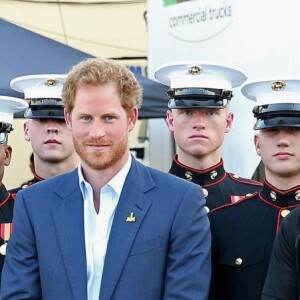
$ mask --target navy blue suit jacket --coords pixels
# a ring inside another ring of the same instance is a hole
[[[197,186],[171,175],[146,167],[134,159],[124,185],[116,210],[107,248],[99,299],[104,300],[115,299],[120,300],[199,299],[207,299],[211,271],[210,258],[210,250],[211,242],[208,218],[203,207],[205,202],[201,189]],[[87,300],[87,273],[84,237],[83,200],[79,186],[77,169],[70,173],[49,179],[18,192],[16,200],[13,223],[14,231],[8,244],[7,255],[4,267],[2,281],[1,299]],[[136,218],[135,222],[125,222],[132,211]]]

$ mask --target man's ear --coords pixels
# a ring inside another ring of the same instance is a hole
[[[70,113],[66,112],[66,110],[64,110],[64,112],[65,122],[68,130],[72,130],[71,117]]]
[[[24,138],[26,141],[30,141],[29,130],[29,121],[27,121],[23,124]]]
[[[5,154],[4,165],[7,166],[10,164],[11,160],[12,151],[12,147],[10,145],[6,145],[5,148]]]
[[[166,121],[170,131],[171,131],[172,135],[174,132],[174,119],[173,114],[171,110],[168,110],[166,113]]]
[[[261,156],[260,140],[259,134],[255,134],[254,137],[254,143],[257,155]]]
[[[130,133],[133,130],[138,119],[138,109],[137,107],[133,107],[133,109],[129,112],[128,117],[128,129]]]
[[[226,126],[225,133],[228,133],[230,131],[233,124],[234,114],[230,112],[229,112],[226,119]]]

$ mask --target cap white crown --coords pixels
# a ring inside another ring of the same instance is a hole
[[[183,61],[179,62],[175,62],[162,65],[156,69],[155,74],[156,80],[172,88],[210,88],[232,90],[232,88],[240,86],[247,78],[243,72],[235,68],[216,63],[195,61]]]
[[[279,103],[300,103],[300,79],[291,79],[275,78],[273,79],[263,79],[250,81],[245,83],[242,87],[241,91],[245,97],[251,100],[256,101],[258,105],[272,104]]]
[[[29,75],[18,77],[13,79],[10,84],[11,88],[19,92],[24,93],[25,99],[46,98],[61,98],[62,90],[65,79],[67,75],[65,74],[39,74],[37,75]]]
[[[23,99],[12,97],[4,96],[0,95],[0,122],[4,122],[12,125],[13,123],[14,113],[18,112],[23,111],[28,107],[28,103]]]

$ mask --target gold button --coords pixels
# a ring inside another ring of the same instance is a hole
[[[239,178],[239,176],[235,174],[232,176],[235,178]]]
[[[235,260],[235,264],[239,266],[242,265],[243,261],[242,258],[238,258]]]
[[[285,209],[281,211],[281,215],[284,219],[290,212],[290,210],[286,209]]]
[[[202,189],[205,197],[209,196],[207,195],[209,194],[207,189],[203,188]]]
[[[204,208],[208,214],[210,211],[210,209],[206,206],[204,206]]]

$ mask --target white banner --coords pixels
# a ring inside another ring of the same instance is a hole
[[[278,0],[270,1],[248,0],[241,1],[229,0],[220,1],[216,0],[148,0],[148,40],[149,76],[153,78],[154,71],[159,65],[180,60],[195,60],[217,62],[239,68],[247,74],[249,81],[256,78],[285,77],[300,78],[300,41],[299,28],[300,23],[298,2],[293,0],[287,0],[283,2]],[[231,107],[235,117],[232,130],[226,135],[223,151],[223,156],[227,170],[237,173],[242,176],[251,177],[260,159],[256,154],[253,141],[254,132],[253,127],[255,120],[252,113],[252,109],[255,103],[247,99],[240,93],[240,89],[236,88],[231,103]]]

